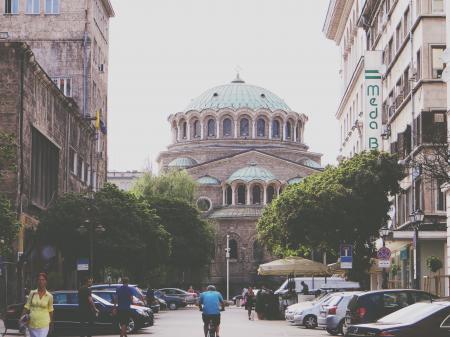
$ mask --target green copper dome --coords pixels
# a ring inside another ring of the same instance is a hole
[[[194,159],[187,157],[180,157],[171,161],[168,165],[169,167],[174,168],[187,168],[197,164],[197,163]]]
[[[219,185],[220,183],[221,182],[217,179],[213,177],[207,175],[202,177],[201,176],[198,180],[197,178],[197,183],[201,184],[202,185]]]
[[[267,182],[271,181],[276,179],[274,175],[268,170],[264,168],[255,165],[251,165],[240,169],[236,171],[228,178],[227,182],[230,183],[237,180],[248,182],[255,180],[259,180]]]
[[[288,105],[279,97],[273,93],[263,88],[257,86],[246,84],[237,74],[237,78],[229,84],[218,86],[210,89],[191,101],[184,111],[194,110],[201,111],[205,109],[212,109],[217,110],[223,108],[230,108],[234,109],[245,108],[255,109],[264,108],[268,109],[272,111],[278,110],[291,111]]]

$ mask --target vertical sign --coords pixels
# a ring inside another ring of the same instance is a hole
[[[343,269],[352,269],[353,251],[353,249],[352,245],[348,244],[341,244],[340,247],[340,268]]]
[[[382,51],[367,51],[364,59],[365,65],[365,121],[364,125],[365,133],[365,148],[369,150],[382,150],[382,140],[381,136],[382,132],[382,77],[380,71],[382,63]]]

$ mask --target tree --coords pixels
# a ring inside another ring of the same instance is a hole
[[[94,266],[97,276],[106,266],[121,269],[131,275],[135,281],[145,281],[145,271],[162,265],[170,254],[170,235],[164,230],[156,213],[144,200],[139,200],[132,194],[119,190],[116,186],[107,184],[104,188],[95,194],[93,199],[88,199],[86,195],[73,193],[62,196],[55,203],[43,216],[38,231],[39,242],[51,244],[59,249],[63,256],[68,270],[73,270],[76,258],[89,256],[89,238],[78,231],[81,225],[85,225],[87,220],[96,226],[101,224],[105,229],[104,233],[95,236],[95,253]]]
[[[350,278],[363,281],[364,276],[370,266],[370,261],[373,251],[373,238],[378,236],[378,231],[388,218],[387,212],[390,206],[388,196],[399,191],[398,181],[402,175],[402,170],[397,162],[397,158],[388,154],[372,151],[359,154],[350,159],[344,161],[337,167],[327,167],[323,172],[310,176],[300,183],[290,186],[275,200],[265,209],[257,227],[259,237],[272,253],[282,256],[301,254],[306,254],[313,249],[320,248],[328,251],[333,255],[337,254],[340,243],[350,243],[354,245],[354,267],[350,272]]]
[[[195,202],[196,183],[186,171],[173,170],[158,176],[153,175],[149,172],[147,173],[137,181],[133,189],[134,194],[145,199],[149,199],[155,196],[165,197],[171,199],[180,199],[192,204]]]

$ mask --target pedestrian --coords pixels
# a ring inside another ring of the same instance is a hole
[[[244,297],[245,308],[247,311],[248,315],[248,319],[251,320],[253,319],[252,312],[253,308],[255,304],[255,295],[253,291],[252,287],[249,287],[247,292]]]
[[[192,285],[191,285],[187,291],[189,293],[190,293],[194,294],[195,292],[195,291]]]
[[[149,306],[149,307],[154,304],[155,300],[155,292],[153,288],[149,285],[146,294],[146,298],[147,306]]]
[[[27,319],[26,319],[30,337],[47,337],[48,333],[53,331],[53,296],[46,290],[47,282],[47,275],[43,273],[38,274],[37,282],[38,286],[36,290],[32,290],[24,307],[23,315],[26,315]]]
[[[92,293],[90,288],[93,283],[93,279],[87,276],[84,280],[83,285],[79,288],[78,293],[78,302],[80,322],[80,337],[92,337],[94,321],[98,315],[99,311],[96,307],[92,297]]]
[[[307,284],[303,281],[301,281],[302,289],[301,293],[304,295],[308,295],[309,293],[309,288]]]
[[[127,327],[129,322],[130,316],[130,307],[132,303],[132,293],[131,289],[128,285],[129,281],[128,277],[122,277],[122,286],[116,289],[116,297],[114,305],[114,310],[116,314],[120,327],[120,337],[127,337]]]
[[[263,285],[260,290],[258,292],[256,296],[255,306],[255,310],[257,314],[257,316],[259,320],[263,320],[265,317],[264,318],[265,308],[265,289]]]

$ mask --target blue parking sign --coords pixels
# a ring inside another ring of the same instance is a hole
[[[340,247],[340,265],[341,269],[352,269],[353,255],[353,246],[350,244],[341,244]]]

